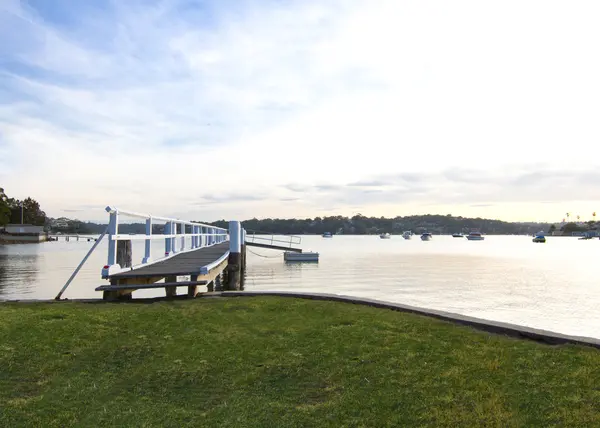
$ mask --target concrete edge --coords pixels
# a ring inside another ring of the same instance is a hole
[[[600,349],[600,339],[581,336],[575,336],[507,323],[482,319],[454,313],[367,298],[323,293],[263,291],[222,291],[224,292],[202,293],[196,298],[243,297],[261,297],[265,296],[299,298],[304,299],[341,302],[416,314],[471,327],[486,332],[539,342],[551,345],[558,345],[571,344],[589,346]],[[167,301],[190,300],[189,297],[181,295],[176,297],[144,298],[133,299],[128,301],[110,302],[101,299],[45,300],[0,300],[0,304],[5,303],[33,304],[38,303],[64,303],[69,302],[99,304],[148,304]]]
[[[259,297],[264,296],[285,297],[342,302],[422,315],[471,327],[482,331],[554,345],[573,344],[589,346],[600,349],[600,339],[581,336],[572,336],[550,331],[507,323],[477,318],[454,313],[371,299],[351,296],[320,293],[253,291],[226,291],[220,294],[224,297]]]

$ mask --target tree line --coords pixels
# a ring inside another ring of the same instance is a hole
[[[241,222],[246,231],[255,231],[259,233],[290,234],[320,234],[327,232],[342,234],[354,234],[358,235],[386,233],[401,233],[408,230],[416,233],[427,232],[439,234],[466,233],[475,230],[488,234],[530,234],[549,229],[549,223],[524,223],[506,222],[498,220],[447,215],[418,215],[388,218],[384,217],[369,217],[358,214],[352,217],[333,216],[299,219],[259,219],[255,218]],[[225,219],[210,224],[226,228],[228,223]]]

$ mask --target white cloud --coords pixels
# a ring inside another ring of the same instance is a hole
[[[194,6],[174,0],[149,5],[136,2],[107,2],[102,10],[80,3],[74,11],[54,10],[52,16],[13,0],[0,5],[0,178],[7,192],[18,197],[30,195],[39,200],[50,215],[62,215],[64,210],[79,210],[82,218],[101,218],[103,213],[90,208],[111,204],[159,214],[200,218],[322,215],[321,209],[391,215],[420,211],[448,211],[469,215],[485,211],[492,217],[521,218],[562,215],[564,204],[587,209],[598,196],[588,185],[571,178],[599,167],[598,127],[600,58],[593,54],[600,30],[595,22],[600,6],[591,0],[565,8],[562,3],[544,1],[491,3],[427,1],[422,2],[372,1],[213,2]],[[283,184],[344,186],[408,172],[436,187],[419,193],[415,184],[385,190],[344,187],[292,196]],[[567,171],[569,180],[543,178],[545,188],[511,185],[510,191],[486,177],[527,172]],[[77,16],[75,22],[65,19],[69,12]]]

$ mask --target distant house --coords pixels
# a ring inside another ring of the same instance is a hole
[[[9,243],[24,242],[42,242],[47,240],[47,235],[44,231],[44,226],[37,226],[26,224],[9,224],[5,226],[4,230],[0,235],[0,241]]]
[[[58,219],[52,219],[50,223],[50,226],[54,229],[65,229],[69,228],[71,220],[70,220],[66,218],[62,217]]]

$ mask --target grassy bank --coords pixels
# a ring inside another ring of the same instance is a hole
[[[342,303],[264,297],[216,299],[138,304],[0,304],[0,426],[204,426],[292,427],[297,426],[435,426],[480,425],[497,426],[600,425],[600,351],[578,346],[555,347],[488,334],[425,317]]]

